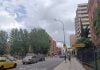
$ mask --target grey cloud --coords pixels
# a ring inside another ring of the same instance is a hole
[[[8,5],[12,4],[12,5],[16,6],[21,5],[23,5],[25,8],[26,12],[25,16],[26,15],[22,21],[19,22],[25,22],[23,23],[19,23],[21,24],[28,29],[31,29],[35,27],[39,27],[38,26],[43,28],[46,29],[46,30],[53,38],[54,39],[58,41],[59,40],[63,41],[63,35],[62,28],[62,24],[59,23],[61,22],[58,22],[54,21],[55,18],[60,20],[64,23],[65,27],[66,37],[66,43],[70,44],[69,43],[69,34],[73,32],[74,32],[74,23],[75,11],[78,3],[85,2],[88,0],[12,0],[12,3],[10,1]],[[13,7],[15,8],[17,7]]]

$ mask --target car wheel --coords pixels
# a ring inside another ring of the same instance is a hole
[[[1,65],[0,70],[5,70],[3,65],[2,67]]]
[[[15,63],[13,68],[16,68],[17,64],[16,65]]]
[[[33,62],[35,63],[39,62],[37,61]]]
[[[32,64],[32,61],[30,59],[29,64]]]

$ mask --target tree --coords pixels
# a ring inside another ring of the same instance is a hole
[[[7,42],[8,34],[4,31],[0,31],[0,55],[4,55],[6,52]]]
[[[44,29],[38,28],[34,28],[30,33],[30,43],[34,53],[38,54],[39,53],[43,54],[47,54],[49,50],[50,46],[50,38],[48,34]]]
[[[25,55],[24,56],[28,53],[30,44],[29,39],[29,34],[27,30],[25,28],[23,31],[22,42],[23,40],[23,54],[21,55]]]
[[[84,44],[88,44],[89,43],[89,39],[84,37],[82,37],[77,40],[77,44],[84,43]]]
[[[18,34],[18,29],[12,29],[10,35],[11,47],[11,49],[10,53],[13,55],[18,55],[18,54],[20,50],[18,47],[18,39],[19,41]]]
[[[10,36],[11,46],[11,54],[14,55],[23,56],[21,57],[25,56],[28,51],[29,44],[28,43],[28,34],[27,30],[25,30],[19,29],[21,30],[16,29],[12,29]]]

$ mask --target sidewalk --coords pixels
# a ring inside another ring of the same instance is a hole
[[[67,63],[63,62],[54,69],[55,70],[86,70],[78,61],[76,58],[72,58],[70,63],[67,59],[67,62],[65,62]]]

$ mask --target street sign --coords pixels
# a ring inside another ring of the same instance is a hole
[[[82,44],[75,44],[71,46],[74,48],[81,48],[85,47],[85,44],[81,43]]]

